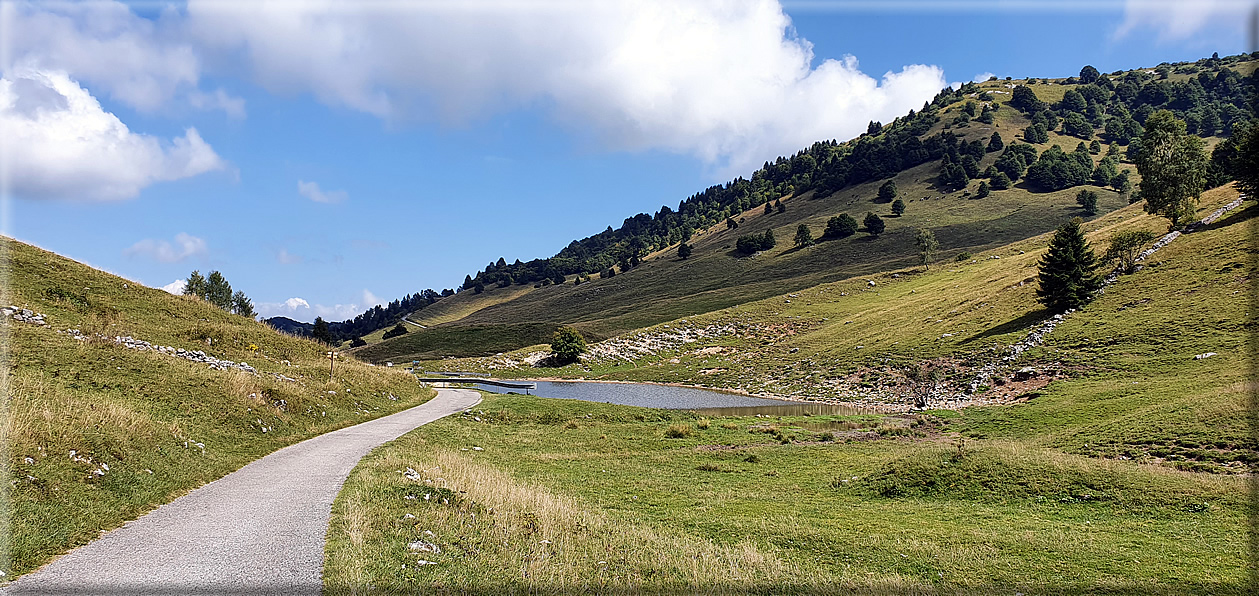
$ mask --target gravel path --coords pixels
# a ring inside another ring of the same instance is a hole
[[[0,589],[0,594],[313,594],[321,594],[324,547],[332,503],[353,466],[372,449],[419,426],[475,405],[481,400],[477,391],[439,388],[437,397],[424,404],[395,414],[325,434],[279,450],[116,529]]]

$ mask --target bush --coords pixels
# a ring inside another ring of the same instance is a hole
[[[1079,113],[1071,112],[1064,118],[1063,129],[1063,133],[1086,140],[1093,136],[1093,126]]]
[[[684,242],[679,244],[677,255],[684,260],[690,257],[694,249],[688,243]]]
[[[850,236],[856,233],[859,227],[857,221],[851,216],[846,213],[829,218],[823,236],[830,238],[841,238]]]
[[[892,203],[891,210],[893,215],[899,217],[904,214],[905,208],[905,203],[901,199],[897,199]]]
[[[797,232],[794,239],[795,246],[800,247],[806,247],[815,244],[810,230],[806,224],[800,224],[797,229]]]
[[[580,355],[586,351],[586,343],[580,332],[568,326],[559,328],[555,333],[551,345],[552,358],[558,363],[564,364],[576,361]]]
[[[1094,168],[1092,160],[1086,149],[1067,154],[1056,145],[1041,154],[1037,161],[1028,168],[1027,180],[1030,184],[1043,190],[1059,190],[1085,184],[1091,178]]]
[[[963,262],[973,258],[972,252],[964,251],[957,254],[955,258],[955,262]]]
[[[992,178],[991,188],[995,190],[1005,190],[1011,187],[1012,183],[1010,178],[1005,172],[997,172]]]
[[[694,432],[691,426],[687,424],[675,424],[669,426],[666,430],[664,434],[666,438],[684,438],[693,434]]]
[[[885,224],[882,218],[869,211],[864,219],[864,223],[866,230],[871,236],[876,237],[885,231]]]
[[[990,186],[986,181],[982,181],[979,186],[975,198],[980,199],[985,198],[990,195]]]
[[[895,199],[898,195],[898,190],[893,180],[889,180],[880,186],[878,193],[878,197],[881,202],[887,202]]]
[[[360,337],[356,337],[351,340],[350,345],[351,348],[358,347],[366,346],[368,344]]]
[[[1109,247],[1103,258],[1106,262],[1117,262],[1121,270],[1126,273],[1131,272],[1135,267],[1137,257],[1143,247],[1153,241],[1154,233],[1143,230],[1133,230],[1116,233],[1111,237]]]
[[[408,333],[408,328],[402,323],[400,322],[388,331],[383,334],[382,339],[388,339],[399,336],[404,335]]]
[[[1077,202],[1083,209],[1086,214],[1093,215],[1097,213],[1097,204],[1098,196],[1094,191],[1088,190],[1080,190],[1076,197]]]
[[[768,250],[772,249],[776,244],[776,240],[771,229],[762,234],[752,234],[739,237],[736,241],[736,250],[741,253],[749,255],[759,251]]]

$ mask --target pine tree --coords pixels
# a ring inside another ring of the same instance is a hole
[[[1078,192],[1076,198],[1077,202],[1082,208],[1085,213],[1089,215],[1095,215],[1097,212],[1097,207],[1098,195],[1093,191],[1085,189]]]
[[[986,148],[986,152],[995,152],[1004,148],[1004,142],[999,132],[994,131]]]
[[[230,311],[232,307],[232,299],[233,293],[230,285],[222,274],[218,271],[212,271],[207,279],[205,297],[210,303],[224,310]]]
[[[1038,300],[1055,313],[1082,307],[1090,301],[1101,287],[1101,277],[1097,274],[1098,260],[1085,238],[1079,218],[1075,218],[1058,228],[1045,256],[1038,262],[1040,286],[1037,291]]]
[[[991,191],[989,185],[987,181],[981,181],[976,193],[975,198],[980,199],[985,198],[989,196]]]
[[[328,323],[318,316],[314,321],[314,325],[310,333],[312,338],[325,344],[331,345],[333,342],[333,338]]]
[[[241,291],[236,291],[232,298],[232,311],[236,314],[252,318],[256,316],[251,300]]]
[[[199,270],[193,270],[188,277],[183,292],[184,295],[193,296],[204,299],[206,292],[206,287],[207,283],[205,277],[200,274]]]
[[[888,180],[879,187],[878,192],[878,199],[883,202],[887,202],[895,199],[898,195],[898,190],[894,180]]]
[[[802,223],[798,226],[794,241],[795,247],[805,247],[810,246],[815,243],[808,225]]]
[[[894,216],[899,217],[904,214],[905,208],[905,203],[899,198],[892,202],[891,211]]]
[[[882,218],[871,212],[868,212],[864,219],[864,223],[866,230],[871,236],[876,237],[885,231],[885,224]]]

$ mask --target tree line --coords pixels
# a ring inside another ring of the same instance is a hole
[[[1062,83],[1070,87],[1061,100],[1052,104],[1040,101],[1028,85],[1015,85],[1008,105],[1026,114],[1032,122],[1023,134],[1028,143],[1008,142],[995,132],[988,140],[965,140],[949,129],[925,137],[948,106],[963,103],[955,124],[972,118],[990,123],[1000,103],[975,83],[942,89],[932,100],[887,124],[870,122],[865,133],[847,142],[819,141],[793,155],[766,162],[747,179],[741,176],[724,184],[711,186],[679,202],[676,209],[666,205],[653,214],[641,213],[625,219],[620,226],[572,242],[552,257],[527,261],[498,259],[474,274],[467,275],[459,289],[481,292],[488,286],[561,284],[573,274],[578,284],[599,272],[603,278],[636,268],[649,253],[676,244],[685,244],[688,257],[693,233],[724,221],[729,229],[739,227],[736,218],[750,209],[783,210],[781,199],[811,190],[823,196],[868,181],[887,179],[908,168],[939,160],[939,184],[946,189],[960,189],[976,178],[983,179],[978,196],[1009,188],[1022,179],[1039,190],[1057,190],[1090,183],[1113,188],[1127,197],[1134,192],[1127,171],[1118,169],[1120,157],[1136,161],[1147,120],[1160,109],[1172,112],[1190,134],[1228,136],[1245,129],[1256,75],[1244,76],[1228,66],[1244,59],[1259,58],[1259,53],[1160,66],[1153,73],[1137,70],[1104,75],[1090,65]],[[1220,143],[1211,157],[1207,177],[1214,187],[1237,177],[1236,144]],[[332,332],[336,337],[350,338],[396,323],[409,307],[386,313],[363,313],[345,333]],[[1041,152],[1030,143],[1043,143],[1052,129],[1082,139],[1070,153],[1057,146]],[[1095,166],[1091,157],[1101,150],[1095,135],[1110,142],[1112,151]],[[754,251],[769,243],[762,234],[754,250],[754,238],[741,239],[740,252]],[[823,237],[840,237],[851,233],[837,221]],[[981,171],[977,164],[987,153],[999,153],[995,164]],[[1192,75],[1183,80],[1170,80],[1171,73]]]
[[[640,213],[593,236],[573,241],[551,258],[509,263],[503,258],[466,277],[461,289],[483,289],[489,285],[564,283],[565,276],[633,270],[649,252],[689,241],[694,232],[726,220],[729,226],[739,214],[809,190],[826,195],[849,186],[890,177],[903,170],[933,160],[941,160],[941,183],[948,188],[961,188],[972,179],[985,177],[985,190],[1005,190],[1027,174],[1029,185],[1049,191],[1090,183],[1123,187],[1127,176],[1117,170],[1118,156],[1109,156],[1102,165],[1093,166],[1089,145],[1067,152],[1057,149],[1040,154],[1028,143],[1005,143],[997,133],[987,142],[962,140],[950,130],[923,137],[940,118],[940,110],[961,101],[979,121],[991,120],[995,102],[973,82],[954,88],[944,88],[929,102],[886,125],[872,121],[863,135],[848,142],[819,141],[793,155],[766,162],[748,178],[738,177],[722,185],[714,185],[681,201],[676,209],[665,205],[653,214]],[[1015,87],[1009,104],[1032,118],[1032,141],[1058,127],[1087,139],[1099,128],[1106,139],[1122,146],[1138,145],[1146,118],[1161,108],[1188,122],[1189,133],[1228,135],[1249,116],[1245,106],[1253,76],[1247,78],[1227,66],[1249,56],[1213,57],[1193,63],[1170,65],[1151,74],[1140,70],[1103,75],[1088,65],[1065,83],[1072,87],[1058,103],[1042,103],[1026,84]],[[977,164],[987,152],[1002,152],[995,169],[980,171]],[[1171,81],[1161,73],[1173,70],[1196,75],[1184,81]],[[971,95],[988,102],[981,109],[966,99]],[[1139,152],[1139,146],[1128,150],[1131,158]]]
[[[212,271],[208,277],[202,275],[198,270],[194,270],[189,274],[182,294],[197,297],[226,311],[251,318],[256,316],[252,302],[242,291],[233,291],[231,285],[219,271]]]

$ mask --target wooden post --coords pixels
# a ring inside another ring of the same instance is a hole
[[[328,353],[330,361],[329,383],[333,380],[333,364],[336,352],[334,351],[329,351]]]

